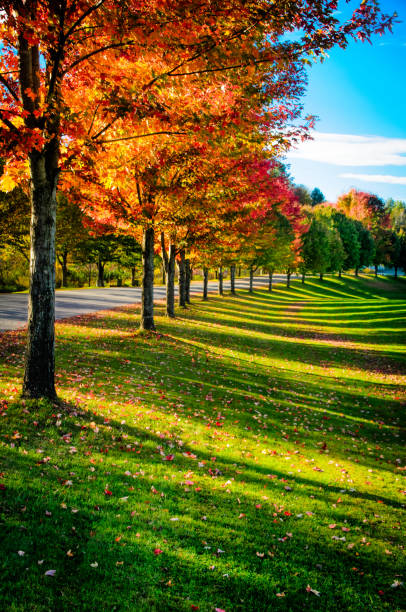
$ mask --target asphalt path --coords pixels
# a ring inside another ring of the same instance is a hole
[[[65,290],[56,291],[56,319],[61,319],[102,310],[108,310],[120,306],[132,304],[139,304],[141,300],[141,288],[125,287],[120,288],[110,287],[104,288]],[[9,293],[0,295],[0,331],[17,329],[25,326],[27,322],[28,302],[28,293]],[[191,295],[201,295],[203,287],[202,281],[191,282]],[[165,298],[165,286],[154,286],[154,300],[161,300]],[[254,287],[268,287],[268,278],[264,276],[256,276],[254,280]],[[248,289],[249,278],[236,278],[235,284],[237,289]],[[213,280],[208,283],[209,292],[218,291],[218,280]],[[285,275],[274,275],[274,283],[285,281]],[[224,279],[224,291],[230,290],[230,279]]]

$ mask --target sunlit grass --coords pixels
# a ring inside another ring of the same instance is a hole
[[[4,610],[216,610],[401,610],[404,599],[404,476],[405,318],[404,283],[380,279],[327,278],[323,284],[311,278],[304,286],[295,280],[290,291],[276,284],[274,293],[239,291],[236,297],[211,298],[207,304],[199,301],[170,321],[157,309],[157,334],[138,334],[139,311],[131,308],[79,317],[57,325],[57,383],[61,406],[16,401],[21,384],[24,333],[12,331],[1,336],[1,485],[3,543],[0,564],[3,578],[0,589]]]

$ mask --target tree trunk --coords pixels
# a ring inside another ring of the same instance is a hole
[[[186,295],[185,278],[186,274],[185,267],[185,250],[181,249],[179,253],[178,269],[179,279],[178,277],[179,289],[179,306],[185,308],[186,306]]]
[[[104,287],[104,269],[105,265],[102,261],[100,255],[99,254],[97,263],[98,267],[98,271],[97,286],[100,287]]]
[[[253,266],[250,266],[249,271],[249,292],[252,293],[253,293],[253,277],[254,275]]]
[[[378,266],[376,265],[374,266],[375,272],[375,276],[377,279],[378,273]]]
[[[395,271],[394,278],[397,279],[398,277],[398,267],[396,264],[394,267],[394,273]]]
[[[305,272],[303,272],[301,278],[302,285],[303,284],[305,284]]]
[[[239,266],[238,269],[238,277],[241,277],[241,266]]]
[[[208,269],[204,267],[203,270],[203,300],[207,300],[208,298]]]
[[[218,269],[218,293],[219,295],[223,295],[223,270],[221,265]]]
[[[155,330],[153,306],[153,294],[154,272],[154,228],[151,226],[144,230],[143,234],[142,249],[142,262],[143,266],[142,287],[141,317],[140,328],[142,330]]]
[[[268,290],[271,292],[273,288],[272,286],[273,280],[273,271],[268,271]]]
[[[322,281],[323,281],[323,273],[320,273],[319,276],[319,280]]]
[[[131,283],[132,287],[135,287],[136,285],[136,269],[134,265],[131,269]]]
[[[290,288],[290,284],[291,272],[289,269],[287,272],[286,283],[286,287],[289,288]]]
[[[340,268],[338,275],[338,276],[341,280],[342,276],[342,271]]]
[[[164,261],[161,266],[162,282],[162,284],[166,285],[166,271]]]
[[[90,263],[89,262],[88,273],[88,285],[90,288],[91,284],[92,268],[92,264]]]
[[[358,277],[359,269],[357,266],[355,269],[355,276]]]
[[[236,268],[235,264],[232,264],[230,267],[230,286],[231,294],[234,295],[236,294],[235,287],[235,276]]]
[[[189,259],[185,259],[185,302],[190,305],[190,292],[191,272],[190,261]]]
[[[68,268],[67,265],[68,252],[65,249],[62,254],[62,260],[61,264],[62,272],[62,287],[67,287]]]
[[[47,153],[33,151],[30,155],[31,193],[31,218],[30,235],[31,239],[30,256],[30,282],[28,312],[28,331],[23,390],[23,397],[56,399],[56,394],[54,382],[55,368],[54,345],[55,295],[55,243],[57,170],[58,158],[57,144],[50,143]]]
[[[169,246],[169,254],[167,258],[166,283],[166,314],[168,317],[175,318],[175,254],[176,250],[174,244],[170,243]]]

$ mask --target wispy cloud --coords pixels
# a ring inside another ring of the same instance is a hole
[[[302,142],[297,148],[290,151],[288,157],[327,163],[340,166],[385,166],[390,165],[401,166],[406,165],[406,139],[381,137],[377,136],[362,136],[356,135],[313,132],[313,140]]]
[[[395,176],[391,175],[380,175],[349,173],[344,173],[339,175],[340,177],[354,179],[362,181],[381,183],[397,184],[406,185],[406,177]]]

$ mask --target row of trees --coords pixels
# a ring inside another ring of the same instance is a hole
[[[379,266],[392,267],[397,278],[399,268],[406,270],[406,203],[389,200],[385,203],[373,194],[352,190],[347,194],[343,195],[333,204],[322,203],[310,210],[306,210],[310,224],[309,230],[303,238],[299,267],[304,279],[305,273],[309,271],[319,274],[321,279],[325,272],[337,272],[341,275],[342,271],[354,269],[356,276],[360,268],[373,266],[377,276]]]
[[[339,22],[336,0],[287,0],[281,4],[270,0],[215,0],[154,2],[150,0],[0,0],[0,156],[6,163],[0,187],[5,190],[29,184],[31,221],[29,322],[23,393],[28,397],[54,397],[54,355],[55,224],[58,188],[71,203],[75,203],[90,222],[93,236],[103,235],[111,228],[142,243],[143,273],[142,327],[154,329],[152,293],[154,250],[159,244],[167,270],[168,314],[171,309],[175,257],[180,261],[180,277],[184,276],[186,249],[213,265],[226,258],[231,262],[242,245],[252,244],[252,237],[264,237],[263,227],[276,231],[288,224],[298,242],[304,225],[287,178],[275,161],[296,139],[305,137],[313,119],[300,122],[301,98],[306,80],[305,65],[335,45],[345,47],[350,37],[365,40],[390,28],[394,18],[381,13],[375,0],[363,0],[347,21]],[[249,258],[255,259],[254,247]]]

